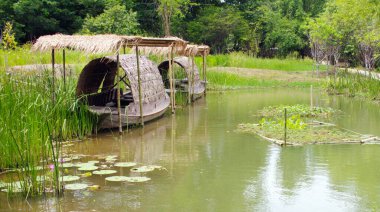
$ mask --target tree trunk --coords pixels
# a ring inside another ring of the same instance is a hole
[[[165,36],[170,36],[170,12],[167,4],[165,3],[164,7],[163,8],[163,12],[162,16],[163,20],[164,32]]]

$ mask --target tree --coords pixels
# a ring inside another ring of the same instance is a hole
[[[87,17],[84,22],[83,27],[81,32],[85,34],[110,33],[124,35],[138,34],[139,30],[138,29],[138,23],[136,17],[136,12],[126,11],[125,6],[118,4],[112,4],[107,6],[106,10],[101,14],[95,17]]]
[[[162,20],[164,31],[165,36],[170,36],[171,34],[170,29],[172,17],[176,16],[178,17],[182,17],[185,10],[187,6],[190,2],[189,0],[159,0],[159,4],[158,9],[157,9],[162,19]]]
[[[200,43],[204,43],[210,45],[213,51],[218,53],[222,53],[227,51],[236,50],[241,50],[241,45],[244,41],[248,32],[248,24],[239,11],[231,7],[219,7],[212,6],[202,9],[201,13],[195,20],[188,24],[186,38],[195,42]]]
[[[13,32],[13,26],[10,22],[6,22],[4,28],[2,32],[1,39],[1,46],[6,50],[8,50],[16,48],[17,44],[17,43],[15,40],[15,35]]]

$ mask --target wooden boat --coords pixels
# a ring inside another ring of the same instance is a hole
[[[173,62],[183,68],[186,73],[186,78],[180,79],[175,79],[175,90],[178,91],[188,93],[190,92],[193,101],[203,96],[205,92],[206,83],[205,81],[201,81],[199,72],[198,68],[191,58],[183,56],[179,57],[173,58]],[[170,89],[169,76],[168,78],[169,61],[167,60],[161,63],[158,68],[162,77],[164,81],[165,88]]]
[[[144,56],[140,56],[139,60],[141,84],[143,115],[140,114],[139,99],[139,89],[138,80],[137,61],[136,54],[119,55],[120,67],[120,71],[123,71],[122,77],[117,77],[117,56],[109,56],[92,60],[85,66],[80,75],[77,86],[76,95],[84,98],[89,106],[90,111],[99,116],[98,129],[111,128],[117,128],[119,125],[117,102],[117,92],[120,92],[121,114],[121,118],[122,126],[131,125],[141,123],[141,117],[145,123],[163,115],[169,106],[170,102],[170,97],[166,94],[162,78],[156,64],[149,60]],[[117,88],[118,82],[122,82],[122,89]]]

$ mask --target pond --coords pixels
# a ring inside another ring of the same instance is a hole
[[[128,210],[149,211],[283,211],[337,211],[376,210],[380,209],[380,173],[378,169],[380,162],[380,145],[311,145],[284,148],[270,143],[254,135],[234,133],[239,123],[257,122],[256,112],[266,106],[284,104],[310,104],[309,89],[282,89],[264,89],[208,93],[206,99],[199,100],[192,106],[177,110],[176,116],[167,115],[162,119],[146,124],[145,128],[132,129],[121,138],[117,137],[117,132],[105,132],[66,148],[71,155],[81,154],[88,155],[77,161],[99,160],[99,156],[115,155],[119,162],[135,162],[141,165],[157,165],[165,168],[142,174],[130,173],[130,168],[112,167],[118,175],[129,176],[148,176],[150,181],[140,183],[112,182],[105,181],[105,176],[94,175],[82,178],[77,182],[100,186],[100,188],[75,191],[66,191],[63,197],[59,198],[42,197],[29,199],[28,203],[18,198],[7,199],[6,193],[0,191],[0,210],[32,210],[97,211],[124,211]],[[380,136],[380,106],[373,103],[336,96],[326,96],[323,91],[315,91],[313,103],[320,106],[327,106],[344,111],[342,115],[332,121],[342,127],[365,134]],[[77,175],[83,173],[75,168],[67,168],[67,174]]]

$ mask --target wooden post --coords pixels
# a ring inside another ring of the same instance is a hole
[[[139,99],[140,116],[141,120],[141,125],[144,126],[143,113],[143,109],[142,94],[141,79],[140,75],[139,52],[139,51],[137,44],[135,49],[136,51],[136,62],[137,66],[138,82]]]
[[[123,45],[123,54],[126,54],[126,45]]]
[[[206,62],[207,64],[206,58],[206,54],[207,53],[203,52],[202,59],[203,65],[202,63],[203,67],[203,77],[205,85],[205,90],[204,92],[206,96],[207,85],[207,81],[206,70]]]
[[[191,80],[189,75],[188,77],[188,104],[192,103],[191,102]],[[188,58],[188,62],[190,63],[190,55]],[[185,71],[186,73],[186,70]]]
[[[121,110],[121,101],[120,103],[121,95],[120,97],[121,86],[119,78],[120,78],[120,63],[119,52],[118,50],[117,57],[117,84],[118,82],[117,89],[117,101],[118,119],[119,131],[119,135],[122,135],[122,127]]]
[[[173,78],[172,71],[173,73],[172,66],[172,53],[171,55],[172,44],[170,47],[170,51],[168,55],[169,67],[168,74],[169,78],[170,90],[170,99],[171,101],[172,113],[176,112],[175,111],[174,104],[174,100],[173,95],[174,97],[173,84]]]
[[[54,103],[55,101],[55,51],[56,50],[52,49],[51,55],[52,59],[51,57],[52,61],[52,97]]]
[[[192,63],[192,68],[191,79],[192,77],[191,82],[191,91],[192,89],[191,96],[191,100],[194,101],[194,76],[195,72],[194,74],[195,70],[194,71],[195,64],[195,60],[193,55],[191,59]]]
[[[174,50],[174,46],[172,43],[170,51],[171,57],[171,61],[172,73],[173,93],[173,108],[175,113],[176,103],[176,96],[175,81],[175,73],[173,68],[174,62],[174,57],[173,53],[174,55],[173,48]]]
[[[64,84],[64,88],[66,88],[66,69],[65,65],[66,61],[65,57],[66,57],[65,53],[65,49],[64,48],[62,53],[63,55],[63,76]]]
[[[310,108],[312,111],[313,107],[313,85],[311,85],[310,88]]]
[[[286,141],[287,143],[286,139],[287,141],[287,110],[285,107],[284,112],[284,120],[285,118],[284,127],[284,144],[286,147]]]

